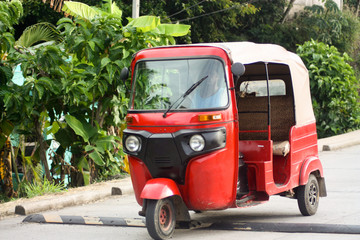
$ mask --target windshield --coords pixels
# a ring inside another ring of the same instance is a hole
[[[217,59],[182,59],[180,60],[169,60],[141,61],[136,64],[134,75],[135,78],[133,84],[132,95],[130,105],[130,109],[135,110],[165,110],[172,106],[171,109],[198,109],[223,108],[227,106],[228,102],[228,96],[223,63]],[[191,87],[201,79],[204,80],[187,95],[183,96]]]

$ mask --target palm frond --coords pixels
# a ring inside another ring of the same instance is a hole
[[[30,47],[36,44],[37,43],[43,42],[54,41],[58,42],[62,40],[61,39],[59,32],[57,31],[55,26],[50,23],[44,22],[36,24],[35,24],[25,29],[23,33],[20,37],[16,42],[15,45],[25,47]]]

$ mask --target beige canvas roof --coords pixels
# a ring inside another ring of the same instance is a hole
[[[294,53],[288,51],[284,48],[278,45],[270,44],[258,44],[250,42],[230,42],[226,43],[219,43],[209,44],[209,45],[221,47],[227,51],[231,57],[233,62],[240,62],[244,64],[249,64],[258,62],[279,63],[288,65],[291,73],[294,94],[296,125],[299,126],[308,124],[315,121],[312,105],[310,91],[308,70],[306,68],[300,57]]]

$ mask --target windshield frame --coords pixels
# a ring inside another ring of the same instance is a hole
[[[133,67],[133,74],[131,84],[131,89],[128,110],[129,113],[164,113],[165,109],[135,109],[133,108],[136,91],[135,86],[136,88],[136,74],[135,70],[138,64],[143,62],[162,61],[184,60],[209,59],[214,59],[219,61],[223,70],[224,74],[225,88],[227,99],[227,104],[223,106],[219,107],[205,108],[191,108],[183,109],[179,108],[175,109],[172,109],[168,112],[199,112],[220,111],[229,108],[230,104],[229,80],[229,76],[227,71],[226,64],[224,59],[218,56],[214,55],[202,55],[200,56],[188,56],[174,57],[168,58],[170,57],[160,58],[144,58],[137,60]],[[206,84],[206,81],[202,84]]]

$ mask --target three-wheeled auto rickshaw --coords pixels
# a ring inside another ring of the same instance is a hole
[[[258,44],[247,42],[233,42],[159,47],[142,50],[135,54],[131,66],[132,79],[130,103],[126,119],[127,125],[123,135],[124,150],[128,155],[131,177],[137,202],[143,207],[139,214],[146,217],[146,224],[149,234],[155,239],[165,239],[172,236],[177,222],[190,221],[189,210],[202,211],[250,206],[269,200],[270,195],[279,195],[297,199],[299,209],[303,215],[313,215],[317,211],[319,198],[326,195],[323,169],[318,154],[316,126],[310,96],[308,71],[299,57],[279,46],[270,44]],[[122,73],[126,76],[126,68]]]

